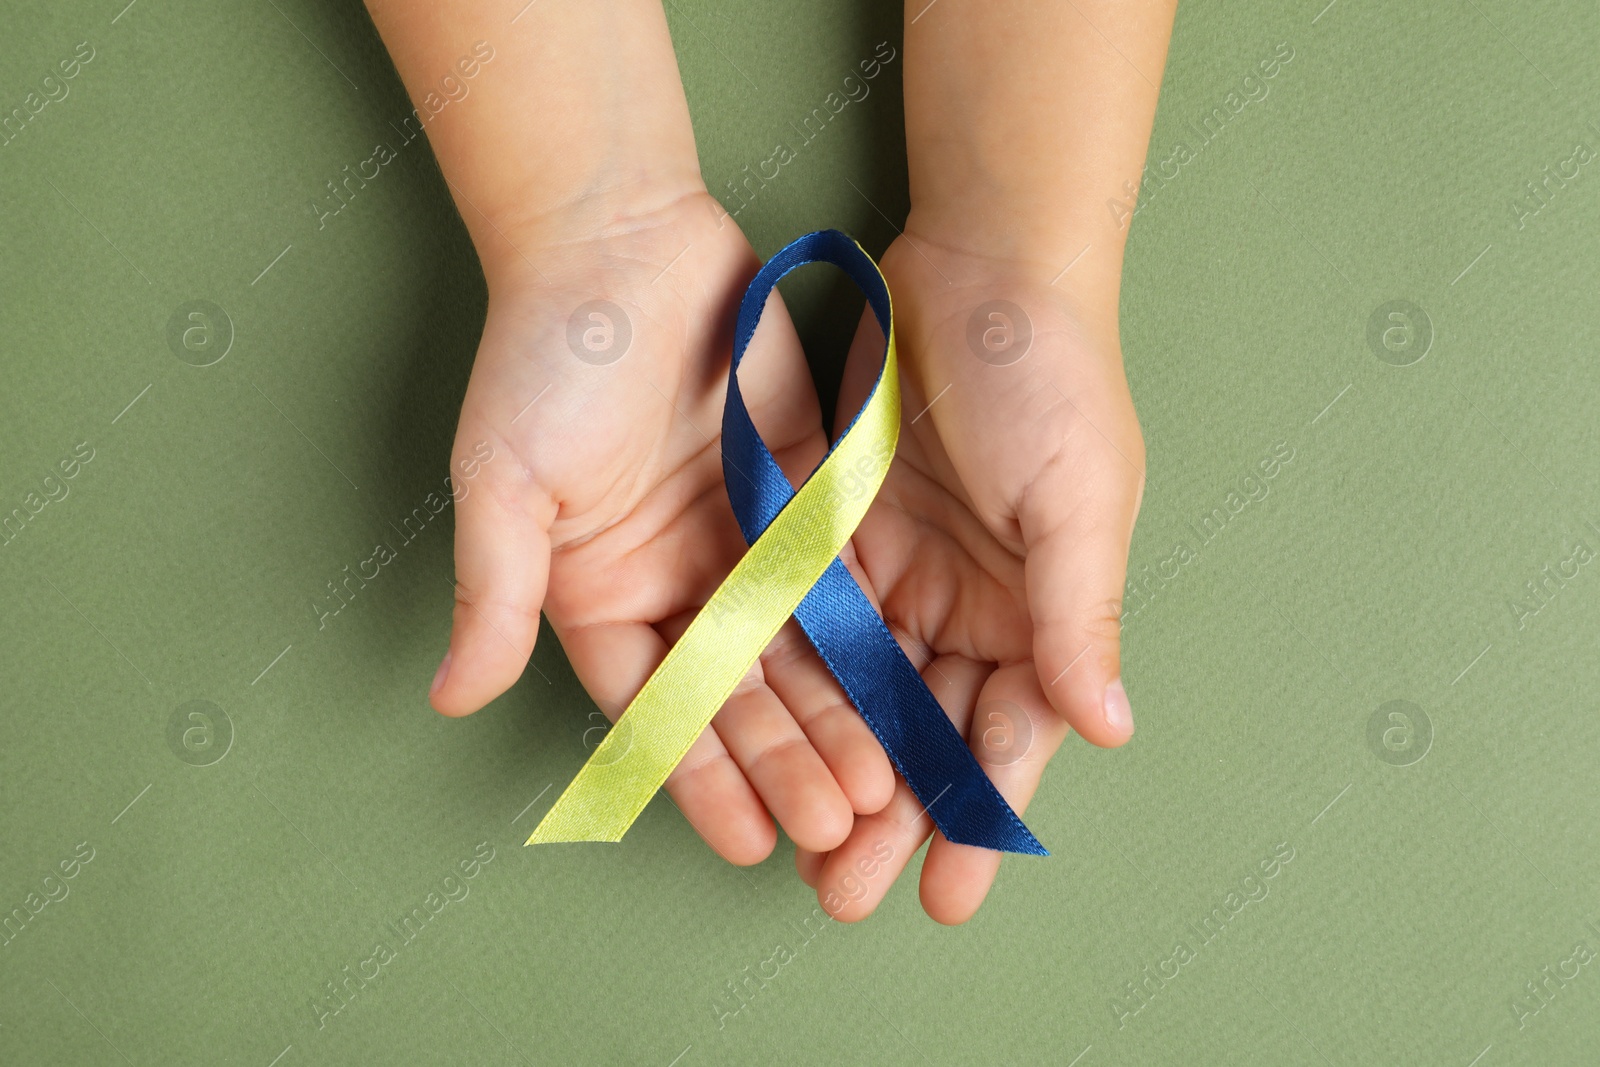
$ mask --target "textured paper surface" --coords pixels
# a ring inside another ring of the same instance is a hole
[[[1600,566],[1572,563],[1579,544],[1600,552],[1595,163],[1537,202],[1525,188],[1599,140],[1596,10],[1582,4],[1189,4],[1180,14],[1150,157],[1170,174],[1133,221],[1123,339],[1151,462],[1132,570],[1169,577],[1129,608],[1125,663],[1139,734],[1122,752],[1065,746],[1027,815],[1056,858],[1006,864],[987,906],[967,928],[940,929],[919,911],[913,869],[864,926],[822,924],[784,849],[755,870],[730,869],[658,798],[621,847],[521,849],[520,842],[590,751],[600,722],[547,633],[523,682],[478,716],[450,722],[428,710],[424,694],[448,635],[451,514],[440,502],[451,435],[486,304],[482,276],[426,145],[393,127],[410,107],[360,7],[293,2],[220,7],[145,1],[12,6],[0,19],[0,111],[18,107],[86,40],[94,56],[0,153],[0,513],[30,512],[1,552],[4,832],[0,860],[0,1060],[9,1063],[840,1063],[1579,1064],[1594,1058],[1600,962],[1572,963],[1577,944],[1600,951],[1596,692]],[[797,155],[737,216],[763,255],[806,230],[837,225],[881,252],[906,208],[897,58],[806,143],[797,128],[884,41],[899,49],[899,16],[840,1],[731,9],[697,0],[669,5],[710,187],[720,193],[788,142]],[[859,297],[821,273],[785,288],[821,364],[854,329]],[[1395,300],[1428,315],[1430,349],[1409,367],[1367,337],[1374,313]],[[231,347],[210,367],[176,359],[167,331],[214,306],[231,321]],[[396,158],[331,218],[326,186],[382,143]],[[394,556],[342,608],[329,590],[382,545]],[[1269,81],[1244,81],[1285,43],[1294,55]]]

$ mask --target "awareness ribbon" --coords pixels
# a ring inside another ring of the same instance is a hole
[[[720,585],[526,842],[619,841],[788,618],[792,614],[946,839],[956,843],[1036,855],[1048,854],[1000,795],[838,555],[853,534],[886,476],[897,443],[901,413],[891,300],[886,281],[870,256],[848,236],[831,229],[802,236],[774,255],[752,280],[739,307],[723,421],[722,453],[726,487],[749,550]],[[885,338],[884,361],[867,400],[799,491],[792,487],[753,425],[738,387],[737,370],[771,292],[787,272],[815,261],[837,265],[864,291]]]

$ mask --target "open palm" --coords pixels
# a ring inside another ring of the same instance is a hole
[[[433,686],[432,701],[446,715],[469,714],[517,680],[534,646],[542,606],[578,677],[603,711],[614,721],[746,548],[727,501],[720,458],[720,429],[736,305],[760,264],[743,236],[707,194],[696,191],[639,215],[573,228],[585,236],[520,247],[527,270],[491,289],[488,319],[458,425],[451,470],[472,480],[458,506],[456,540],[457,594],[450,651]],[[845,840],[856,812],[878,811],[891,797],[893,773],[879,746],[791,621],[670,777],[665,788],[711,847],[735,863],[758,862],[776,842],[771,813],[803,848],[829,851]],[[827,446],[802,350],[780,300],[774,297],[741,372],[741,388],[754,418],[782,467],[798,480],[820,460]]]
[[[1143,486],[1144,449],[1121,367],[1114,321],[1097,323],[1036,268],[969,255],[912,233],[893,244],[881,262],[892,289],[904,381],[903,425],[897,458],[853,545],[869,589],[906,650],[1001,792],[1018,812],[1026,807],[1048,761],[1071,728],[1098,745],[1121,745],[1132,733],[1132,719],[1120,682],[1119,619],[1128,545]],[[848,841],[827,855],[801,848],[796,866],[833,916],[848,921],[869,915],[923,840],[934,834],[920,882],[923,906],[939,922],[965,922],[979,907],[998,869],[1001,854],[945,841],[903,780],[883,811],[858,817]],[[880,334],[867,314],[847,364],[840,417],[852,414],[875,372]]]

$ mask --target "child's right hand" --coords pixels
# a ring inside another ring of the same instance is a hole
[[[451,472],[458,481],[476,468],[456,514],[456,601],[450,647],[432,689],[432,705],[447,715],[469,714],[513,685],[534,648],[542,606],[580,681],[613,721],[746,548],[727,501],[720,459],[720,426],[736,305],[760,263],[738,229],[703,188],[632,189],[597,195],[500,236],[502,254],[484,257],[490,292],[488,317],[458,425]],[[801,848],[824,853],[846,840],[856,813],[880,810],[893,792],[894,774],[878,743],[791,621],[668,780],[665,788],[712,848],[734,863],[758,863],[776,844],[770,811]],[[827,446],[806,362],[781,300],[773,299],[742,368],[741,387],[753,417],[781,465],[798,481],[822,458]]]

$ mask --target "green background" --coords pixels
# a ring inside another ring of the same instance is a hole
[[[1151,153],[1162,160],[1283,41],[1295,50],[1266,93],[1147,198],[1131,232],[1123,314],[1128,371],[1149,445],[1149,484],[1130,563],[1136,578],[1188,541],[1195,555],[1127,618],[1125,666],[1140,731],[1123,751],[1063,748],[1027,816],[1055,858],[1006,862],[988,904],[968,926],[946,930],[922,915],[909,871],[869,922],[802,932],[815,906],[783,847],[759,868],[729,868],[658,798],[620,847],[518,847],[584,758],[598,717],[548,636],[521,684],[478,716],[450,722],[428,710],[424,692],[446,642],[452,594],[449,515],[432,524],[325,630],[307,605],[440,483],[486,300],[481,271],[434,162],[420,139],[323,230],[307,204],[410,110],[387,57],[359,5],[98,2],[7,6],[0,15],[0,110],[10,111],[84,40],[96,56],[0,155],[0,515],[20,505],[80,443],[94,456],[0,551],[3,730],[0,913],[11,914],[85,841],[94,857],[0,949],[0,1062],[24,1064],[674,1063],[1579,1064],[1597,1060],[1600,962],[1589,963],[1520,1024],[1513,1000],[1582,945],[1600,950],[1596,686],[1600,567],[1582,564],[1540,607],[1524,584],[1600,547],[1596,413],[1600,180],[1591,164],[1520,225],[1511,202],[1582,144],[1600,148],[1600,10],[1578,3],[1189,2],[1179,13]],[[842,0],[766,5],[668,4],[710,187],[719,192],[886,39],[899,44],[900,14]],[[898,61],[738,218],[763,255],[805,229],[838,225],[881,251],[906,209]],[[320,1030],[310,1002],[483,843],[494,860]],[[195,299],[221,306],[234,332],[225,359],[202,368],[175,359],[167,320]],[[822,364],[855,319],[837,286],[790,294]],[[1189,930],[1278,847],[1294,856],[1210,945]],[[1191,530],[1279,444],[1295,457],[1211,542]],[[1410,300],[1411,355],[1431,332],[1424,359],[1395,367],[1367,339],[1375,309]],[[211,745],[185,763],[168,727],[190,700],[213,703]],[[1196,956],[1136,1013],[1125,989],[1190,939]],[[797,954],[731,1018],[727,988],[783,944]]]

